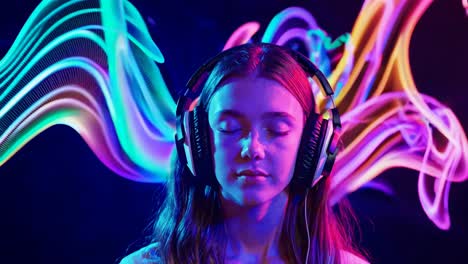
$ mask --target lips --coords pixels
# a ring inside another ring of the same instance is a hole
[[[258,169],[245,169],[247,170],[243,170],[237,173],[237,176],[261,176],[266,177],[268,175],[265,171]]]

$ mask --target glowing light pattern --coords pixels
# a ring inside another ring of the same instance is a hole
[[[245,43],[249,41],[258,30],[260,28],[260,24],[256,22],[248,22],[239,27],[236,31],[231,34],[231,36],[226,43],[223,49],[224,50],[228,49],[230,47],[236,46],[240,44],[241,43]]]
[[[462,4],[465,10],[467,17],[468,15],[468,0],[462,0]]]
[[[175,154],[173,141],[175,114],[175,104],[155,62],[164,63],[163,56],[151,38],[138,11],[128,1],[43,1],[29,18],[10,50],[0,62],[0,166],[42,131],[56,124],[63,124],[71,127],[79,133],[101,161],[119,175],[136,181],[163,182],[171,173],[170,163]],[[409,42],[416,23],[432,1],[365,1],[350,35],[345,34],[333,41],[306,10],[296,7],[288,8],[274,17],[264,33],[262,41],[286,45],[301,43],[310,57],[328,77],[335,90],[335,101],[342,115],[343,150],[339,154],[333,173],[333,204],[345,195],[363,186],[380,186],[370,181],[386,170],[397,167],[408,168],[419,172],[419,193],[422,206],[429,217],[439,228],[449,229],[448,199],[450,183],[467,180],[468,146],[466,135],[454,113],[435,99],[418,92],[412,77],[408,59]],[[261,26],[256,22],[248,22],[234,32],[225,45],[224,49],[249,41]],[[313,84],[319,111],[324,109],[324,97]],[[303,26],[290,22],[294,19],[303,21]]]
[[[160,63],[164,62],[163,56],[152,40],[142,19],[135,7],[126,1],[43,1],[30,16],[11,48],[0,62],[0,166],[23,146],[41,132],[56,124],[68,125],[78,132],[102,162],[119,175],[138,181],[163,181],[170,173],[170,160],[174,152],[173,139],[175,116],[175,104],[154,61]]]
[[[386,170],[397,167],[408,168],[419,172],[418,192],[423,209],[432,221],[441,229],[448,229],[450,225],[448,210],[448,200],[450,183],[463,181],[468,178],[468,145],[465,132],[453,112],[435,99],[418,92],[412,78],[408,57],[409,42],[416,23],[432,1],[376,1],[365,1],[350,35],[343,35],[332,44],[324,30],[320,29],[310,13],[303,9],[295,7],[286,9],[275,17],[267,28],[262,40],[283,45],[300,42],[308,52],[309,58],[315,62],[328,77],[335,90],[335,102],[342,115],[342,133],[344,149],[339,153],[332,175],[333,183],[332,203],[369,182]],[[323,95],[314,88],[318,105],[317,111],[323,111],[325,102]],[[330,55],[335,55],[340,45],[344,48],[338,60],[330,59]],[[298,20],[303,22],[304,27],[298,27]]]

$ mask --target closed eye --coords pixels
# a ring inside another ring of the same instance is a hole
[[[272,120],[272,121],[266,123],[265,128],[264,128],[269,135],[274,136],[285,136],[289,134],[291,126],[287,123],[283,121]]]
[[[229,134],[233,134],[237,132],[241,131],[241,129],[233,129],[227,130],[229,129],[218,128],[218,132],[219,131],[222,133]]]
[[[232,118],[227,118],[225,119],[220,121],[217,126],[218,131],[222,132],[220,133],[232,134],[237,132],[241,130],[242,128],[239,123],[239,121]]]
[[[289,131],[279,131],[268,129],[266,130],[269,135],[276,136],[285,136],[289,134]]]

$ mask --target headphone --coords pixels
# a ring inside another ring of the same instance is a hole
[[[296,160],[293,180],[301,186],[313,188],[320,179],[329,175],[333,166],[336,157],[341,127],[340,117],[333,100],[333,91],[325,76],[309,59],[300,53],[288,48],[268,43],[258,43],[262,46],[277,49],[281,49],[291,56],[301,67],[309,78],[312,78],[326,95],[327,105],[333,106],[321,115],[312,111],[307,118],[302,134]],[[197,99],[200,94],[209,75],[219,61],[227,55],[235,53],[252,44],[243,44],[224,51],[210,59],[199,68],[191,77],[187,83],[185,91],[178,101],[176,111],[176,127],[175,140],[178,157],[185,170],[189,168],[195,182],[214,187],[218,185],[215,175],[210,144],[208,114],[203,107],[197,103]]]

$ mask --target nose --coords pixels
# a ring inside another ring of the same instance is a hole
[[[247,158],[257,160],[266,158],[265,157],[265,150],[264,146],[259,140],[259,133],[254,131],[251,131],[248,136],[244,139],[242,148],[241,153],[241,157],[243,158]]]

